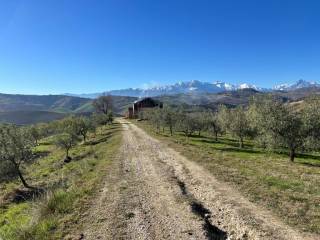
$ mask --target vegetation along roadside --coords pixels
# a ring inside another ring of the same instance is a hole
[[[117,123],[113,123],[112,114],[95,114],[91,117],[69,117],[65,119],[31,127],[19,127],[8,125],[2,127],[2,136],[11,136],[12,142],[18,141],[20,147],[14,148],[12,143],[12,149],[17,155],[5,155],[6,149],[1,144],[1,176],[6,176],[0,179],[0,237],[7,240],[22,239],[61,239],[77,228],[81,213],[85,210],[103,178],[106,175],[121,143],[121,126]]]
[[[290,225],[298,228],[303,231],[314,233],[320,233],[320,157],[318,153],[318,116],[319,112],[317,107],[319,103],[317,99],[312,99],[303,107],[304,112],[279,102],[275,99],[266,98],[253,101],[248,108],[239,107],[234,109],[221,108],[215,112],[202,111],[198,109],[173,109],[169,107],[158,109],[147,110],[140,114],[140,121],[132,121],[149,133],[167,143],[171,147],[179,151],[189,159],[195,161],[207,169],[220,180],[228,183],[244,194],[252,201],[272,211]]]

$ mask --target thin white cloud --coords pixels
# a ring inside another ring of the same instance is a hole
[[[147,89],[162,86],[160,85],[163,85],[158,82],[154,81],[150,81],[149,83],[143,83],[141,86],[142,89]]]

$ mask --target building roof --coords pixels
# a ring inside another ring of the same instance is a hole
[[[150,100],[156,103],[160,102],[150,97],[144,97],[146,98],[142,98],[135,101],[134,104],[139,103],[137,102],[142,102],[148,100]]]

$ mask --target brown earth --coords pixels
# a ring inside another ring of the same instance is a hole
[[[92,204],[90,210],[83,215],[82,224],[84,228],[81,234],[77,235],[76,239],[210,239],[288,239],[292,240],[311,239],[320,239],[315,236],[307,236],[287,226],[269,212],[245,199],[238,191],[218,181],[207,171],[159,141],[146,134],[143,130],[125,120],[121,120],[123,127],[123,144],[117,159],[113,164],[112,172],[107,176],[103,187]]]

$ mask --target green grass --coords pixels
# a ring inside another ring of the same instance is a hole
[[[92,102],[87,102],[89,103],[84,104],[78,108],[73,111],[73,112],[77,113],[88,112],[93,112],[94,110],[94,106],[93,108]]]
[[[108,174],[109,168],[116,154],[121,142],[120,125],[115,124],[111,126],[105,126],[98,130],[98,132],[95,138],[92,134],[89,138],[87,144],[80,144],[71,151],[72,161],[67,164],[63,164],[64,152],[54,146],[55,136],[44,139],[40,141],[40,145],[36,147],[35,151],[41,153],[42,157],[28,166],[24,170],[27,181],[34,186],[41,186],[47,190],[41,197],[33,201],[26,201],[22,203],[9,203],[0,205],[0,237],[7,240],[26,239],[63,239],[63,237],[77,228],[81,212],[85,211],[98,188],[103,177]],[[22,186],[17,179],[0,186],[2,191],[0,197],[9,193]]]
[[[166,142],[189,159],[198,163],[210,171],[216,178],[233,186],[246,196],[252,201],[272,211],[290,225],[296,227],[300,230],[315,233],[320,233],[320,155],[299,154],[294,163],[290,163],[288,155],[267,152],[263,149],[254,146],[253,141],[245,141],[246,146],[243,150],[238,148],[238,142],[230,137],[221,137],[217,142],[211,137],[205,133],[204,136],[194,136],[187,139],[182,133],[177,133],[171,138],[167,129],[164,133],[156,134],[153,128],[145,121],[134,123],[143,128],[152,135]]]
[[[46,215],[58,213],[62,214],[66,213],[70,213],[72,211],[74,202],[77,196],[76,192],[75,191],[71,191],[67,192],[62,190],[58,190],[58,191],[53,192],[51,196],[49,196],[47,201],[45,202],[43,210],[42,215]]]
[[[11,206],[7,209],[0,209],[0,224],[1,234],[0,236],[4,238],[5,239],[15,239],[20,230],[22,225],[26,225],[29,221],[28,211],[27,211],[29,207],[27,203],[23,203],[21,204],[13,205]]]

